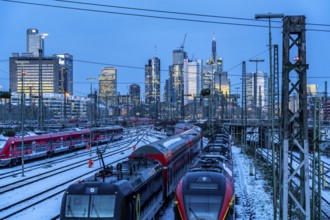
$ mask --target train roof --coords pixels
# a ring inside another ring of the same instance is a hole
[[[232,169],[225,164],[229,161],[227,159],[219,155],[207,154],[205,155],[203,155],[193,164],[191,170],[190,168],[190,172],[196,172],[205,171],[219,173],[225,173],[231,177],[232,178]]]
[[[50,133],[38,135],[28,136],[24,136],[24,141],[33,141],[37,139],[38,140],[42,140],[54,137],[60,137],[75,134],[85,134],[91,132],[99,131],[116,130],[120,130],[124,129],[120,126],[114,125],[116,126],[111,126],[99,128],[90,128],[75,130],[66,131],[62,131],[54,133]],[[10,137],[10,141],[16,142],[20,142],[22,141],[22,137],[20,136]]]
[[[149,180],[162,171],[162,166],[158,161],[151,159],[143,157],[139,157],[129,161],[125,161],[121,163],[118,163],[116,169],[112,167],[107,167],[106,171],[102,170],[98,173],[95,174],[95,176],[87,178],[82,182],[106,183],[117,186],[121,190],[122,194],[126,195],[136,189],[140,187]],[[104,176],[101,175],[104,174]]]
[[[67,194],[86,195],[84,194],[109,194],[114,191],[114,186],[115,185],[104,182],[78,182],[80,183],[73,184],[68,187],[66,191]]]
[[[134,151],[133,150],[132,156],[141,155],[157,155],[156,159],[160,160],[163,165],[167,166],[170,161],[175,157],[177,153],[179,153],[182,148],[183,145],[187,143],[187,141],[191,141],[200,134],[201,130],[200,128],[195,126],[194,128],[186,131],[180,134],[174,135],[157,141],[147,145],[140,147]]]

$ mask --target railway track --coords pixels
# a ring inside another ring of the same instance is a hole
[[[322,200],[321,211],[323,216],[322,217],[326,219],[330,219],[330,201],[328,201],[321,193],[321,202]],[[269,150],[264,148],[258,148],[257,151],[258,155],[260,156],[268,162],[268,164],[271,164],[271,156],[269,156]],[[324,166],[324,176],[325,185],[330,185],[329,178],[330,180],[330,173],[325,171],[330,171],[330,164],[324,161],[322,161],[322,162]],[[290,157],[292,156],[294,162],[298,163],[298,161],[299,159],[297,155],[293,154]],[[310,154],[309,158],[310,162],[309,163],[310,170],[312,170],[312,157]],[[292,181],[293,185],[295,185],[297,188],[299,184],[297,181],[300,181],[297,179],[294,181]],[[323,192],[329,194],[329,192],[323,190]],[[310,189],[312,189],[312,187],[310,184]],[[321,184],[322,186],[324,183],[324,182]]]
[[[83,157],[96,152],[96,148],[93,148],[91,152],[83,150],[78,151],[74,152],[69,155],[62,156],[56,156],[53,159],[45,161],[41,161],[37,164],[29,165],[25,165],[25,173],[31,172],[41,168],[47,168],[47,167],[56,165],[66,161],[81,157]],[[19,175],[22,173],[20,166],[19,168],[9,168],[9,171],[3,171],[5,172],[0,173],[0,180],[6,179],[6,178]],[[121,142],[122,141],[118,142],[119,141],[115,142],[112,142],[112,143],[114,147],[119,146],[123,144],[129,143],[129,141]]]
[[[29,181],[24,181],[24,183],[18,183],[21,181],[17,181],[17,185],[13,187],[5,188],[10,186],[5,186],[1,187],[2,191],[1,193],[3,198],[7,196],[15,195],[17,190],[28,185],[39,185],[41,181],[49,183],[47,187],[43,188],[44,190],[32,192],[33,194],[12,203],[6,203],[6,205],[1,205],[0,212],[0,219],[14,218],[16,216],[20,216],[22,213],[27,212],[35,207],[53,200],[55,200],[60,204],[59,198],[66,189],[72,182],[89,177],[93,174],[99,170],[99,168],[97,168],[83,172],[78,174],[77,169],[82,166],[87,166],[86,159],[79,162],[74,162],[69,165],[59,168],[55,174],[48,172],[48,176],[44,175],[42,177],[39,173],[39,178],[35,176]],[[108,160],[107,165],[114,165],[118,162],[125,159],[129,155],[124,155],[120,157],[116,156],[116,159],[112,159],[114,155],[118,155],[128,151],[132,149],[132,145],[138,145],[144,137],[145,133],[140,133],[140,138],[132,138],[130,143],[120,149],[115,150],[104,154],[104,158]],[[70,178],[67,178],[63,181],[55,181],[56,177],[63,175],[64,174],[70,176]],[[59,213],[51,217],[47,217],[47,219],[51,218],[54,219],[58,218]],[[71,173],[75,172],[75,174],[69,174]],[[35,183],[39,182],[39,184]]]
[[[242,168],[244,165],[243,166],[237,158],[236,159],[237,156],[233,154],[233,161],[236,166],[234,166],[234,170],[236,170],[238,174],[238,176],[235,176],[235,185],[240,184],[239,185],[242,187],[237,187],[235,186],[235,194],[240,194],[241,196],[241,198],[239,198],[239,201],[242,201],[244,209],[244,212],[243,212],[245,216],[239,216],[242,217],[244,219],[255,219],[254,205],[249,192],[248,191],[247,187],[247,183],[245,179],[244,178],[244,174]],[[236,192],[236,189],[240,188],[241,188],[242,192]]]

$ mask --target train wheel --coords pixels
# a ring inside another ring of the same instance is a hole
[[[47,157],[51,157],[53,154],[53,152],[52,151],[48,151],[46,154]]]
[[[9,162],[9,167],[13,167],[17,165],[17,159],[11,159],[10,164]]]

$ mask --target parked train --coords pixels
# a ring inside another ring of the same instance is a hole
[[[203,149],[201,154],[183,178],[179,182],[176,188],[175,193],[174,211],[176,220],[194,220],[198,219],[219,220],[223,220],[234,219],[234,208],[235,198],[234,181],[232,171],[231,142],[229,135],[216,135]]]
[[[179,180],[186,172],[190,163],[192,162],[194,155],[202,149],[202,130],[195,126],[190,129],[180,134],[169,137],[140,147],[133,151],[128,160],[117,164],[116,168],[108,167],[89,179],[70,185],[64,194],[62,200],[60,219],[64,220],[69,219],[85,219],[89,218],[106,219],[124,219],[122,220],[154,219],[157,212],[159,211],[168,195],[174,192],[175,187]]]
[[[24,136],[24,161],[52,155],[55,154],[68,151],[79,148],[85,148],[89,146],[91,141],[92,145],[100,144],[108,142],[111,140],[118,140],[122,138],[123,132],[123,127],[119,126],[109,126],[109,127],[86,129],[70,131],[66,131],[55,133],[38,135],[28,136]],[[22,154],[22,136],[6,137],[2,137],[0,140],[0,166],[15,165],[21,162]]]

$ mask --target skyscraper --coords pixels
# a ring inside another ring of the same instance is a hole
[[[139,103],[140,105],[140,86],[137,84],[134,84],[130,85],[129,89],[129,93],[131,101],[131,104],[134,106],[138,105]]]
[[[184,61],[183,71],[184,75],[184,103],[185,105],[190,102],[194,101],[194,97],[198,97],[201,91],[202,64],[202,60],[200,59],[194,61],[186,59]]]
[[[73,61],[72,55],[68,54],[62,55],[55,55],[52,57],[42,57],[41,61],[42,73],[42,93],[66,93],[73,94]],[[34,57],[26,56],[25,52],[22,57],[18,53],[14,53],[10,59],[10,88],[12,92],[21,92],[22,84],[22,74],[24,74],[23,79],[23,85],[24,93],[30,93],[37,94],[39,86],[39,57]]]
[[[212,59],[215,63],[216,59],[216,40],[215,35],[213,35],[212,44]]]
[[[101,99],[108,103],[115,104],[117,100],[117,69],[113,67],[106,67],[102,69],[102,72],[99,77],[99,95]]]
[[[32,28],[28,29],[27,30],[27,36],[26,41],[27,39],[27,45],[26,43],[27,48],[26,52],[32,56],[39,56],[39,49],[41,49],[43,54],[44,54],[44,37],[45,37],[49,34],[38,34],[38,29]]]
[[[183,65],[183,60],[187,58],[187,53],[184,51],[180,49],[181,50],[174,50],[173,53],[173,65]]]
[[[258,71],[258,73],[251,73],[247,74],[246,83],[246,92],[247,96],[246,100],[247,104],[248,107],[264,107],[268,102],[268,74],[261,71]],[[259,101],[259,96],[261,93],[261,106],[259,104],[258,99]],[[254,88],[258,88],[256,92],[255,93]],[[254,86],[254,82],[256,82],[257,86]],[[261,90],[260,94],[259,91],[259,86]],[[253,94],[257,94],[256,98]],[[254,106],[254,102],[256,102],[256,106]]]
[[[148,63],[145,67],[145,103],[148,104],[155,104],[160,102],[160,59],[155,56],[151,59],[149,59]]]
[[[184,59],[187,59],[187,52],[185,52],[182,47],[181,49],[173,51],[173,65],[169,66],[169,88],[170,93],[168,99],[171,103],[171,104],[176,110],[177,111],[173,114],[179,116],[179,112],[183,113],[184,101],[184,85],[185,81],[184,77],[183,68]]]

